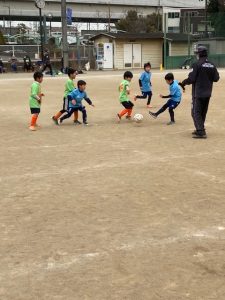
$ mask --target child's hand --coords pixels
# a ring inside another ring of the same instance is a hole
[[[42,98],[44,96],[46,95],[43,93],[40,94]]]
[[[76,100],[74,99],[71,101],[73,105],[76,105]]]
[[[95,105],[93,104],[90,105],[93,107],[95,107]]]
[[[158,95],[162,98],[163,98],[163,95],[162,94]]]

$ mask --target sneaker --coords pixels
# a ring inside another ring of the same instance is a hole
[[[192,133],[192,135],[196,135],[197,134],[197,130],[194,130]]]
[[[32,131],[36,131],[36,130],[35,126],[31,126],[28,128]]]
[[[131,116],[126,116],[127,121],[128,120],[131,120]]]
[[[55,124],[55,125],[59,125],[58,122],[57,118],[56,120],[54,116],[53,115],[52,119]]]
[[[150,111],[149,112],[150,116],[152,116],[155,120],[157,118],[157,114]]]
[[[168,125],[174,125],[175,123],[175,121],[171,121],[166,124]]]
[[[74,125],[78,125],[83,124],[78,120],[74,120]]]
[[[89,125],[87,121],[84,121],[83,124],[87,126]]]
[[[117,115],[119,123],[121,121],[121,117],[118,113]]]
[[[58,125],[62,124],[62,120],[59,118],[57,121],[57,125]]]
[[[192,138],[199,139],[206,139],[207,137],[206,133],[201,133],[195,132],[197,133],[193,135]]]

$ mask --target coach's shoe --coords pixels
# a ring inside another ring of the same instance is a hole
[[[175,121],[171,121],[166,124],[168,125],[174,125],[175,123]]]
[[[197,130],[194,130],[192,133],[192,135],[196,135],[197,134]]]
[[[36,130],[35,126],[31,126],[28,128],[32,131],[36,131]]]
[[[193,134],[192,138],[199,139],[206,139],[207,137],[207,135],[205,131],[201,132],[197,131],[195,132],[197,133]]]
[[[74,120],[74,125],[78,125],[83,124],[78,120]]]
[[[57,118],[56,120],[54,116],[53,115],[52,119],[55,124],[55,125],[59,125],[58,122]]]
[[[155,119],[157,118],[157,114],[150,111],[149,110],[149,115]]]

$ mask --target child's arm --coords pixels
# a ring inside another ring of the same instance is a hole
[[[86,97],[84,99],[90,106],[95,107],[90,98]]]
[[[162,98],[171,98],[172,95],[163,96],[162,94],[158,95]]]
[[[74,105],[76,105],[76,99],[73,98],[73,94],[72,93],[67,96],[67,97],[69,101],[72,101],[70,102]]]
[[[127,84],[126,89],[127,95],[130,95],[130,89],[128,85]]]
[[[184,93],[185,91],[185,85],[184,87],[183,83],[179,82],[178,85],[179,83],[179,87],[180,85]]]

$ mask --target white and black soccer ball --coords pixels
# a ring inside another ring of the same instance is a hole
[[[142,122],[143,118],[143,115],[139,113],[138,113],[134,115],[133,120],[137,123],[138,123]]]

